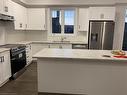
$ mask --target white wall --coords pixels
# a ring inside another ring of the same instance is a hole
[[[2,44],[13,43],[21,41],[24,41],[25,39],[25,32],[21,31],[15,31],[14,28],[14,23],[10,22],[6,22],[0,21],[0,35],[1,33],[0,38],[0,46]]]
[[[116,23],[114,37],[114,44],[113,48],[116,49],[122,49],[123,41],[124,30],[125,22],[125,16],[126,10],[125,12],[126,6],[118,6],[120,5],[116,6]]]
[[[26,31],[25,33],[25,37],[26,41],[46,41],[47,39],[47,32],[45,31]]]

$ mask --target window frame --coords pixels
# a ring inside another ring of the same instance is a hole
[[[71,7],[67,7],[65,8],[50,8],[50,35],[53,36],[75,36],[76,35],[77,27],[77,9],[72,7],[70,8]],[[65,21],[64,14],[65,9],[66,10],[74,10],[75,11],[74,20],[74,32],[69,34],[70,33],[64,33],[64,23],[65,25],[64,19]],[[61,10],[61,19],[62,17],[61,22],[61,33],[52,33],[52,11],[54,10]]]

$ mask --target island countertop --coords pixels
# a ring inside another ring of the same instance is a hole
[[[88,50],[74,49],[51,49],[45,48],[47,49],[43,49],[39,52],[34,55],[35,58],[49,58],[64,59],[79,59],[94,60],[110,60],[123,61],[127,61],[127,58],[115,58],[113,54],[112,55],[111,50]],[[103,57],[103,55],[108,55],[111,57]],[[126,53],[127,55],[127,52]]]

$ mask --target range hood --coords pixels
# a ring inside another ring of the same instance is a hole
[[[0,14],[0,20],[7,21],[14,21],[14,16],[4,15],[5,14]]]

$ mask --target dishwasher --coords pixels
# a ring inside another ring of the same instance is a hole
[[[72,44],[72,49],[88,49],[88,44]]]

